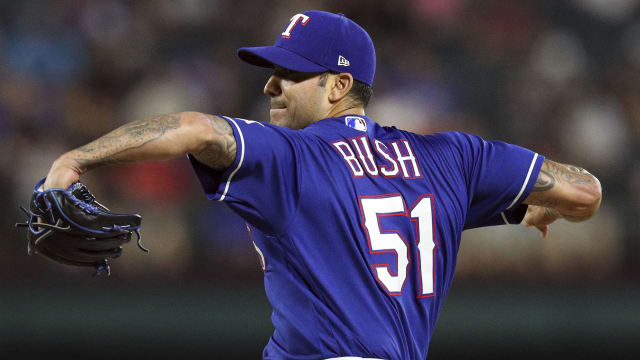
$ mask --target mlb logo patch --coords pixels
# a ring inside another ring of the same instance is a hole
[[[367,131],[367,127],[365,119],[355,116],[348,116],[346,117],[345,118],[345,122],[346,126],[350,127],[357,130],[363,131]]]

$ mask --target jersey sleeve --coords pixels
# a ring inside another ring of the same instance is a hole
[[[544,157],[526,148],[500,141],[486,141],[478,136],[464,133],[446,133],[442,135],[449,138],[453,152],[459,154],[459,160],[468,191],[468,208],[464,225],[465,229],[504,224],[520,224],[526,212],[527,206],[521,202],[529,195],[537,179]]]
[[[237,148],[235,162],[224,172],[213,169],[201,163],[190,153],[188,157],[203,188],[208,199],[227,203],[231,209],[252,225],[266,233],[277,234],[286,228],[296,209],[300,182],[296,157],[296,142],[299,136],[292,130],[259,122],[229,117],[223,117],[229,124],[233,130]]]

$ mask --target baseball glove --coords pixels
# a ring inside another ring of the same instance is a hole
[[[104,206],[97,202],[86,186],[78,181],[66,189],[57,188],[41,190],[46,178],[36,184],[28,209],[19,207],[27,216],[26,223],[17,223],[16,227],[27,227],[27,250],[30,255],[35,253],[62,264],[86,267],[94,267],[97,275],[105,274],[110,275],[108,260],[122,256],[122,245],[130,241],[133,233],[137,236],[138,245],[143,251],[148,252],[140,243],[140,232],[141,216],[136,214],[116,214],[111,212]]]

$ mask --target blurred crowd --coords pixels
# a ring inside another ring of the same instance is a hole
[[[191,110],[267,121],[269,99],[261,92],[270,71],[251,67],[241,62],[234,53],[238,47],[271,44],[293,14],[314,8],[343,13],[367,29],[377,49],[377,72],[374,84],[374,96],[366,113],[377,122],[425,134],[449,130],[461,130],[527,147],[552,159],[585,167],[600,178],[605,192],[600,212],[587,223],[573,224],[561,221],[552,226],[549,238],[541,239],[534,229],[512,226],[469,231],[464,235],[457,276],[460,282],[479,280],[578,283],[640,280],[640,84],[640,0],[430,0],[380,1],[296,0],[283,1],[217,0],[84,0],[52,1],[0,1],[0,192],[0,224],[6,237],[0,243],[0,279],[36,279],[56,265],[26,255],[25,234],[11,228],[21,218],[16,205],[26,203],[34,184],[47,172],[52,161],[63,152],[78,147],[124,123],[156,114]],[[114,261],[115,276],[123,278],[186,281],[217,279],[256,284],[262,281],[259,264],[242,220],[220,204],[207,201],[186,159],[112,167],[89,172],[82,180],[111,210],[143,214],[143,242],[152,252],[144,255],[132,244],[127,245],[123,257]],[[73,277],[78,269],[56,269]]]

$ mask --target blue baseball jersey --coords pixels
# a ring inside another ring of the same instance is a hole
[[[221,201],[246,220],[251,238],[262,262],[266,294],[273,307],[272,320],[275,330],[262,354],[264,359],[321,359],[342,356],[354,356],[388,359],[424,359],[440,310],[452,283],[461,236],[464,229],[494,225],[520,223],[528,206],[521,203],[533,188],[544,157],[524,148],[498,141],[486,141],[477,136],[459,132],[420,135],[375,123],[364,115],[323,119],[301,130],[293,130],[259,122],[226,117],[235,135],[237,150],[235,162],[224,172],[215,171],[189,156],[209,200]]]

